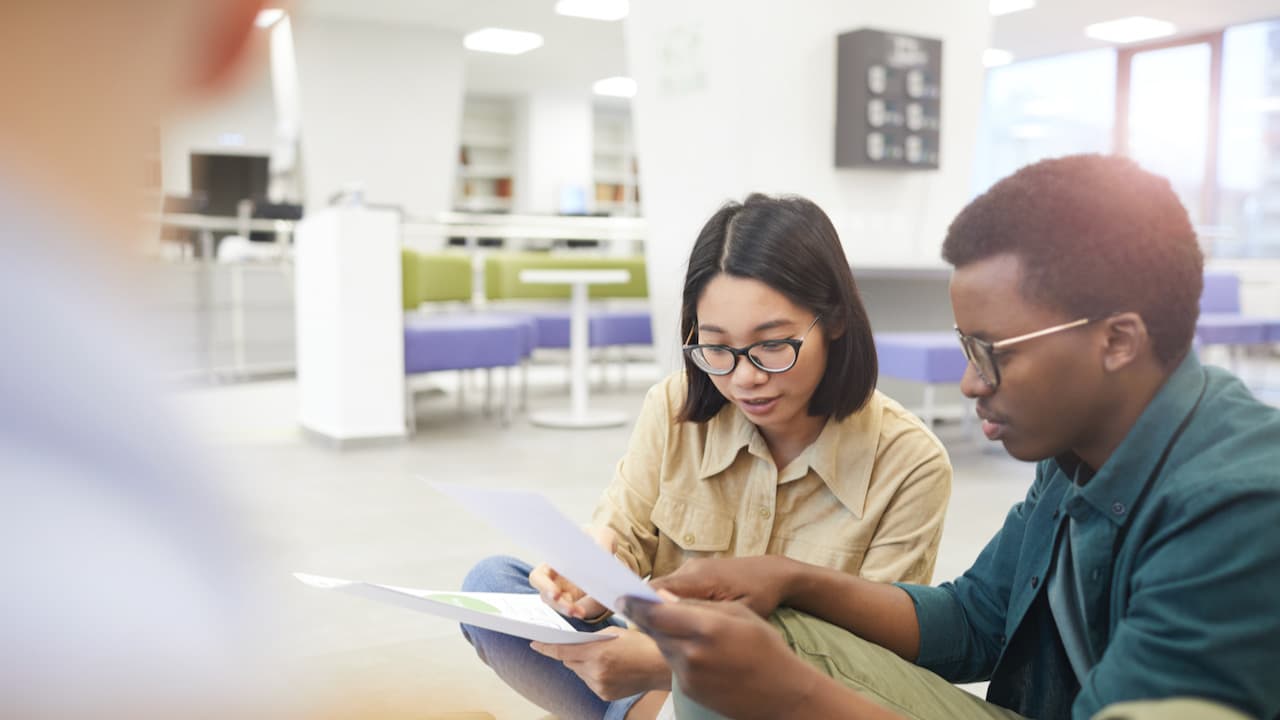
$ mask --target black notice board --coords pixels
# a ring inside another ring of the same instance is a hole
[[[836,166],[852,168],[938,169],[941,111],[942,40],[871,29],[860,29],[838,35],[836,125]]]

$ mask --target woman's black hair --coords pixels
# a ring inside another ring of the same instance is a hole
[[[721,274],[757,280],[786,296],[791,302],[815,313],[829,344],[826,371],[810,399],[808,414],[843,419],[860,409],[873,394],[878,378],[877,356],[870,324],[837,234],[827,215],[813,202],[796,196],[774,197],[753,193],[742,203],[730,202],[719,209],[702,228],[691,252],[683,293],[680,328],[682,343],[693,334],[697,324],[696,306],[710,280]],[[684,357],[688,391],[680,419],[702,423],[715,416],[727,402],[705,373]]]

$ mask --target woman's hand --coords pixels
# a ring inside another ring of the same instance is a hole
[[[562,615],[578,619],[588,619],[600,617],[608,611],[601,603],[587,595],[571,581],[544,563],[534,568],[531,572],[529,578],[530,585],[538,591],[542,600]],[[616,535],[610,528],[587,527],[586,531],[596,544],[612,555],[616,545]]]
[[[672,574],[650,581],[651,586],[679,597],[715,601],[740,601],[761,617],[768,617],[785,599],[795,562],[779,556],[761,556],[745,558],[694,559],[687,562]]]
[[[575,673],[603,700],[612,701],[650,690],[670,688],[671,672],[657,646],[651,638],[637,631],[609,626],[599,633],[614,635],[616,639],[582,644],[547,644],[534,641],[530,647],[541,654],[559,660]]]

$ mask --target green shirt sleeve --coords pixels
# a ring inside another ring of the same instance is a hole
[[[952,682],[976,682],[988,680],[1006,641],[1006,623],[1010,597],[1018,560],[1027,530],[1027,520],[1039,501],[1046,482],[1043,463],[1037,466],[1036,479],[1025,498],[1010,510],[1001,529],[989,542],[971,568],[959,578],[936,587],[898,583],[913,599],[920,629],[920,650],[916,663]]]

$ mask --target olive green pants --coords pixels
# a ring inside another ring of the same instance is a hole
[[[1020,720],[1020,715],[984,700],[951,684],[937,675],[902,659],[892,652],[817,618],[783,607],[770,618],[797,656],[816,669],[892,711],[914,720]],[[1160,701],[1124,703],[1111,706],[1094,716],[1094,720],[1177,720],[1194,718],[1198,720],[1236,720],[1247,717],[1217,704],[1191,699],[1172,699]],[[673,700],[677,720],[716,720],[724,717],[696,704],[681,692],[673,681]]]

